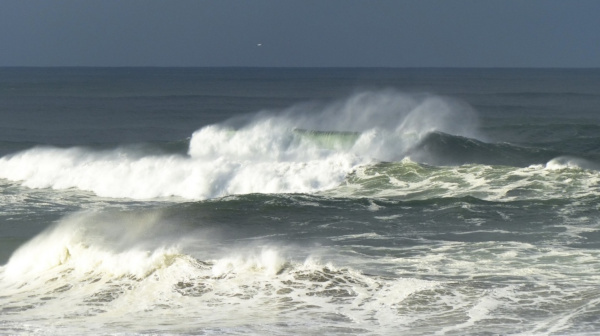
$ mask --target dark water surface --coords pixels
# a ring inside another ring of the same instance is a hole
[[[494,334],[551,335],[600,335],[600,202],[600,71],[587,69],[411,69],[101,68],[0,68],[0,334],[307,334],[481,335]]]

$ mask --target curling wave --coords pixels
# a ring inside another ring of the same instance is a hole
[[[180,248],[167,246],[163,235],[160,241],[149,243],[152,230],[160,228],[158,216],[119,213],[108,216],[104,214],[79,214],[68,217],[39,235],[16,251],[6,266],[0,268],[0,304],[3,313],[45,320],[67,319],[72,326],[80,323],[89,331],[89,318],[97,319],[104,332],[123,317],[131,324],[131,317],[137,314],[152,315],[143,325],[129,327],[135,330],[147,328],[148,321],[186,326],[193,320],[196,327],[243,325],[258,318],[266,323],[274,314],[282,317],[308,313],[330,314],[333,310],[346,318],[365,320],[375,319],[392,329],[396,315],[394,305],[406,299],[412,294],[437,287],[438,282],[406,278],[387,278],[363,274],[354,270],[321,263],[309,256],[304,261],[289,259],[275,247],[249,251],[230,249],[226,255],[214,259],[184,253]],[[120,221],[134,222],[138,225],[121,225]],[[172,243],[181,241],[183,237],[179,236]],[[211,314],[218,308],[221,314]],[[163,314],[166,308],[171,314]]]
[[[311,193],[324,192],[334,195],[356,197],[370,196],[414,199],[469,196],[490,200],[558,197],[566,190],[574,197],[597,192],[598,164],[593,160],[577,157],[555,150],[521,146],[505,143],[487,143],[477,139],[477,121],[471,109],[450,99],[430,96],[412,96],[391,92],[360,93],[345,100],[322,106],[300,105],[278,112],[261,112],[237,126],[238,120],[203,127],[191,135],[186,153],[182,153],[182,142],[156,147],[149,145],[132,145],[109,149],[37,147],[0,158],[0,178],[16,181],[29,188],[76,189],[90,191],[102,197],[143,199],[171,197],[200,200],[239,194],[262,193]],[[565,173],[562,168],[576,168]]]
[[[358,166],[379,161],[392,161],[401,159],[428,134],[438,131],[463,136],[472,136],[476,129],[476,116],[468,106],[447,98],[424,95],[418,96],[389,91],[360,93],[344,100],[321,106],[303,104],[278,112],[262,112],[236,127],[230,126],[237,121],[203,127],[192,135],[187,154],[142,151],[134,147],[121,147],[110,150],[97,150],[80,147],[67,148],[37,147],[0,158],[0,178],[17,181],[30,188],[77,189],[91,191],[100,196],[142,199],[175,196],[190,199],[205,199],[235,194],[258,193],[310,193],[334,188],[344,181],[345,177]]]

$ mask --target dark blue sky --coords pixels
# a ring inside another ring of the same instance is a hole
[[[324,0],[251,0],[244,1],[222,0],[52,0],[1,0],[0,5],[0,66],[243,66],[446,67],[600,67],[600,0],[392,0],[388,1]]]

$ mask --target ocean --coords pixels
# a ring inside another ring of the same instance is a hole
[[[600,335],[600,69],[447,69],[127,68],[0,68],[0,334],[57,335],[317,335]]]

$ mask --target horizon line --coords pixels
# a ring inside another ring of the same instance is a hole
[[[500,70],[519,69],[546,70],[573,70],[600,69],[600,67],[587,67],[567,66],[561,67],[529,66],[475,66],[471,67],[467,66],[378,66],[182,66],[132,65],[107,66],[85,65],[0,65],[0,68],[85,68],[108,69],[132,68],[181,69],[402,69],[406,70],[413,69],[481,69],[492,70],[496,69]]]

